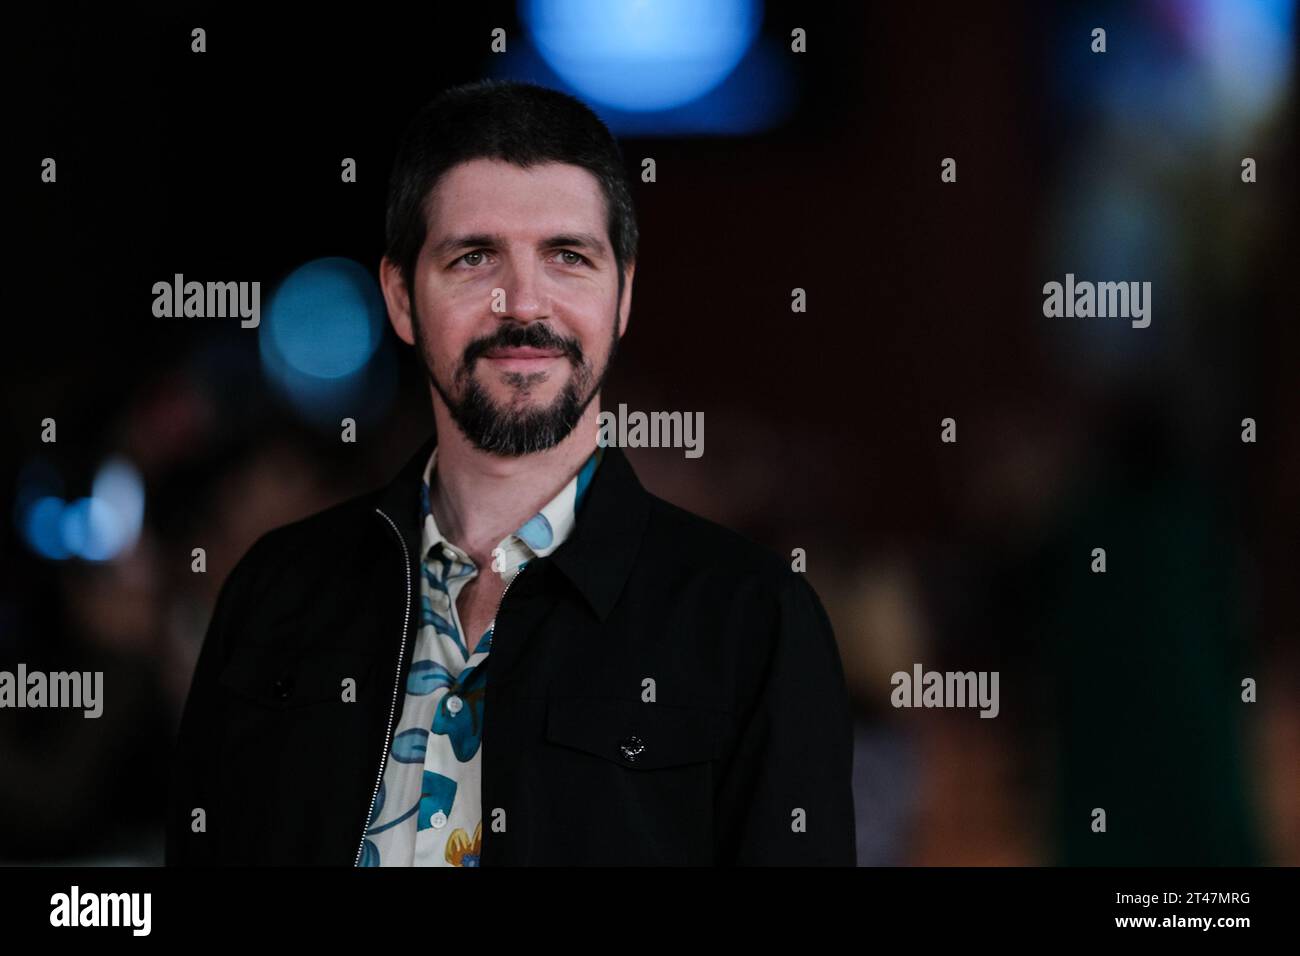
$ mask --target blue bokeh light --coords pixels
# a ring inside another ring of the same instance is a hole
[[[33,551],[49,560],[63,560],[69,557],[70,553],[64,543],[62,527],[62,518],[64,510],[63,499],[52,496],[36,499],[26,510],[22,517],[21,526],[26,541]]]
[[[124,531],[121,519],[107,503],[92,497],[82,497],[64,507],[60,520],[62,539],[67,551],[90,561],[106,561],[114,555],[117,544],[122,540]]]
[[[337,424],[341,417],[372,418],[387,405],[394,390],[395,364],[384,343],[386,308],[375,277],[360,263],[341,257],[328,257],[305,263],[289,275],[275,291],[259,329],[259,350],[264,373],[301,416],[319,425]]]
[[[16,505],[18,525],[28,546],[43,558],[56,561],[76,557],[95,562],[108,561],[131,549],[142,531],[145,497],[143,482],[137,469],[122,457],[112,457],[99,469],[93,482],[92,494],[69,503],[57,494],[41,492],[61,483],[49,463],[39,459],[24,468]]]
[[[709,3],[670,0],[520,0],[520,14],[542,58],[566,84],[587,100],[620,110],[653,111],[673,109],[707,95],[734,71],[758,34],[762,12],[755,0],[713,0]]]
[[[377,299],[374,278],[359,264],[346,258],[332,257],[309,262],[291,273],[277,289],[268,308],[267,327],[261,330],[262,341],[269,343],[287,364],[306,375],[322,379],[338,379],[354,374],[370,360],[379,342],[383,319],[382,302]]]
[[[92,485],[92,517],[97,506],[104,506],[112,516],[111,526],[102,522],[96,526],[99,537],[92,536],[88,551],[83,549],[82,556],[90,560],[105,560],[131,549],[139,537],[142,530],[145,500],[143,481],[137,469],[122,457],[113,457],[104,463],[97,473]]]

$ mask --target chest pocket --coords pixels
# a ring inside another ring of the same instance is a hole
[[[353,651],[319,651],[298,660],[287,660],[263,653],[237,655],[229,661],[219,677],[219,684],[240,697],[272,708],[286,710],[316,704],[343,701],[346,679],[355,681],[355,699],[359,699],[371,661],[369,656]]]
[[[633,771],[658,769],[713,760],[718,756],[726,713],[701,708],[603,698],[551,697],[547,703],[546,739],[550,742],[605,758]]]

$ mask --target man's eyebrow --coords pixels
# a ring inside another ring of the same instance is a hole
[[[441,258],[459,249],[473,247],[493,247],[498,248],[505,243],[503,238],[496,235],[480,233],[446,237],[431,247],[431,251],[434,257]]]
[[[564,233],[551,236],[543,240],[540,244],[542,248],[554,248],[562,246],[573,246],[597,253],[602,253],[605,249],[605,243],[597,236],[587,233]]]
[[[436,258],[440,259],[461,249],[485,247],[492,248],[500,248],[505,245],[505,239],[500,235],[481,233],[448,236],[431,246],[431,254]],[[606,248],[605,244],[598,236],[583,232],[573,232],[556,234],[545,238],[539,243],[539,248],[550,249],[568,246],[580,248],[595,254],[603,254]]]

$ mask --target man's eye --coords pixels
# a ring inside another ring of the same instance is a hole
[[[471,266],[476,266],[480,264],[485,254],[482,250],[469,252],[460,257],[460,261]]]
[[[566,256],[570,256],[574,258],[564,260],[566,264],[573,265],[580,264],[587,261],[582,255],[570,250],[563,250],[559,253],[562,257]]]

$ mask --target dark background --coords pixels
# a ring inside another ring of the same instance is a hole
[[[1295,387],[1294,4],[1153,4],[1035,5],[766,5],[761,38],[784,61],[779,83],[792,108],[765,130],[738,135],[619,135],[631,173],[653,155],[659,181],[633,184],[642,236],[631,321],[602,405],[705,413],[705,456],[687,460],[678,448],[631,451],[649,489],[786,554],[799,547],[834,623],[860,719],[856,762],[861,864],[1299,863],[1300,853],[1296,547],[1300,539],[1300,390]],[[233,320],[153,318],[154,281],[262,280],[263,323],[273,285],[305,262],[335,255],[378,269],[387,178],[397,137],[413,111],[448,84],[515,71],[519,61],[488,53],[492,27],[527,42],[513,4],[232,12],[224,5],[162,5],[153,13],[47,15],[16,30],[21,76],[11,98],[17,190],[3,364],[3,499],[11,505],[0,536],[0,668],[105,670],[106,714],[0,710],[0,862],[158,862],[168,749],[215,594],[232,566],[260,533],[386,481],[432,424],[415,357],[387,331],[392,393],[361,424],[355,445],[300,417],[261,373],[256,335]],[[48,560],[28,544],[21,508],[33,468],[57,472],[66,498],[88,494],[97,467],[112,454],[138,468],[147,498],[140,541],[110,561]],[[889,674],[924,667],[1001,672],[1001,715],[891,708]],[[1041,285],[1069,272],[1088,280],[1152,280],[1152,327],[1132,330],[1127,320],[1044,318]],[[1090,574],[1091,548],[1107,548],[1108,574]],[[1093,26],[1108,28],[1108,52],[1088,51]],[[190,53],[192,26],[208,30],[208,53]],[[789,53],[789,31],[807,29],[808,53]],[[957,444],[939,442],[941,418],[957,419]],[[1091,807],[1110,816],[1106,835],[1089,832]],[[1258,680],[1259,703],[1240,702],[1242,678]],[[45,156],[58,159],[58,184],[39,181]],[[357,159],[358,183],[339,181],[343,156]],[[958,182],[940,183],[942,158],[958,159]],[[1240,182],[1243,156],[1257,159],[1259,182]],[[206,548],[207,574],[190,572],[191,548]],[[808,312],[790,312],[792,288],[807,289]],[[1258,443],[1240,441],[1245,416],[1258,421]],[[40,442],[45,417],[57,420],[57,444]]]

